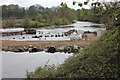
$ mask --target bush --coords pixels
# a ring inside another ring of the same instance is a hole
[[[74,56],[70,58],[63,64],[57,69],[58,71],[56,74],[57,77],[62,77],[60,76],[67,77],[74,77],[91,78],[96,78],[94,77],[103,78],[116,78],[120,77],[118,74],[119,71],[118,62],[120,59],[118,55],[119,55],[118,50],[118,30],[116,29],[117,30],[110,31],[108,32],[104,35],[97,41],[96,41],[87,47],[79,54],[76,57]],[[65,71],[62,71],[63,70]]]
[[[37,78],[50,77],[48,78],[52,77],[51,78],[54,76],[54,73],[56,69],[55,65],[50,65],[52,66],[48,65],[43,66],[45,67],[39,67],[33,72],[27,72],[26,77],[31,78],[31,77],[33,78]]]
[[[24,29],[25,28],[30,28],[30,19],[25,19],[23,22]]]

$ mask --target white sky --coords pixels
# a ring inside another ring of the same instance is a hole
[[[14,4],[18,4],[20,6],[24,7],[28,7],[35,4],[39,4],[44,7],[49,7],[56,6],[60,6],[61,2],[67,3],[68,7],[76,9],[80,9],[80,7],[76,5],[73,6],[72,3],[74,1],[83,2],[87,0],[0,0],[0,5],[4,5],[5,3],[5,5]],[[89,8],[89,6],[85,6],[83,7]],[[105,1],[109,1],[111,0],[104,0]],[[117,0],[113,0],[111,1],[116,1]],[[100,1],[104,1],[102,0],[100,0]],[[118,0],[118,1],[119,1],[120,0]]]

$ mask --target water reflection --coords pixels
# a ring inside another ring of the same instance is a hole
[[[2,59],[3,57],[2,62],[2,71],[3,69],[2,74],[2,76],[5,78],[24,78],[25,76],[26,70],[30,71],[34,71],[36,68],[36,67],[40,66],[44,66],[49,59],[48,65],[50,65],[55,64],[56,66],[64,62],[65,59],[71,56],[72,56],[72,54],[68,54],[60,53],[58,52],[53,54],[44,52],[43,50],[43,52],[31,53],[26,52],[22,53],[6,52],[2,51],[1,54],[2,52]]]

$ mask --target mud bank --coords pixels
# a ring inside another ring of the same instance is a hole
[[[63,49],[67,48],[65,47],[70,47],[71,45],[71,47],[75,45],[76,46],[83,48],[83,47],[88,45],[92,42],[91,41],[81,40],[65,41],[19,41],[5,40],[0,40],[2,43],[1,49],[4,51],[12,51],[13,52],[18,50],[21,49],[20,51],[22,52],[22,48],[23,50],[24,48],[23,53],[26,48],[26,50],[30,48],[31,45],[33,49],[34,48],[35,48],[39,51],[43,51],[49,48],[49,47],[53,47],[56,48],[57,51],[60,51],[60,49],[63,53]]]

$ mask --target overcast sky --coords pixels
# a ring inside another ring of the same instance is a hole
[[[5,5],[14,4],[18,4],[20,6],[24,7],[28,7],[35,4],[41,4],[41,6],[45,7],[49,7],[49,8],[53,6],[60,6],[61,2],[67,3],[68,7],[76,9],[77,9],[81,8],[76,5],[74,7],[72,4],[73,1],[83,2],[87,0],[1,0],[0,2],[0,6],[1,5],[7,4]],[[85,6],[83,7],[89,8],[89,6]],[[104,0],[105,1],[111,1],[109,0]],[[101,1],[103,1],[101,0],[99,0]],[[114,1],[116,0],[112,0]]]

